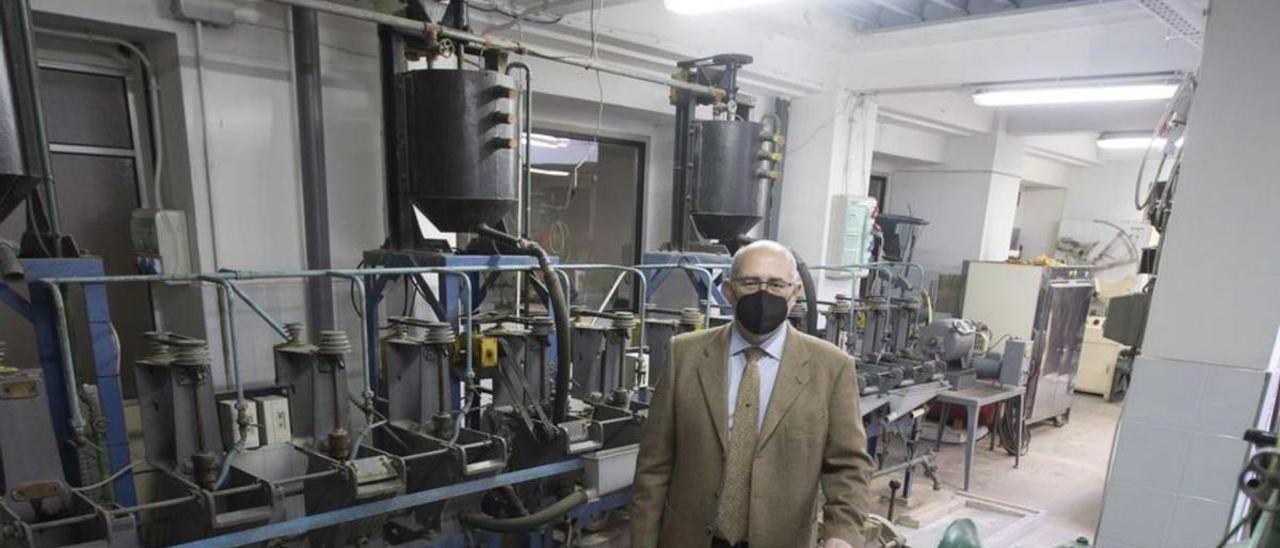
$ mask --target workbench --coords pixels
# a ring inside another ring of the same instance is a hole
[[[988,405],[1004,403],[1007,407],[1016,400],[1016,405],[1010,406],[1017,414],[1016,445],[1014,469],[1019,467],[1025,416],[1023,412],[1025,387],[1004,386],[983,382],[961,390],[947,390],[938,395],[936,401],[943,404],[935,447],[940,448],[943,433],[947,423],[949,404],[963,406],[966,410],[966,440],[964,478],[964,490],[969,491],[972,464],[977,442],[978,413],[981,408]],[[992,437],[992,448],[994,448],[994,431]]]

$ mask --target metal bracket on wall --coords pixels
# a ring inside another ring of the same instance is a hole
[[[233,25],[236,21],[236,6],[234,0],[171,0],[171,7],[174,15],[181,20],[198,21],[210,25],[224,27]]]

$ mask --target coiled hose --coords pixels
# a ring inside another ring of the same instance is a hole
[[[571,382],[571,330],[568,301],[561,281],[551,264],[548,254],[537,242],[512,235],[483,223],[476,226],[476,233],[489,238],[512,245],[518,249],[535,257],[544,275],[546,285],[552,305],[552,314],[555,326],[557,346],[557,371],[555,379],[552,415],[553,422],[557,424],[564,422],[568,417]]]
[[[575,508],[584,504],[589,500],[587,494],[581,490],[576,490],[568,496],[532,514],[510,518],[497,518],[481,512],[475,512],[460,514],[458,520],[467,527],[498,533],[518,533],[537,529],[556,521],[562,518]]]

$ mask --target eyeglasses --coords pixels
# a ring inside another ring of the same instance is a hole
[[[756,293],[764,288],[773,293],[783,293],[794,287],[795,283],[780,279],[738,278],[733,278],[732,281],[744,294]]]

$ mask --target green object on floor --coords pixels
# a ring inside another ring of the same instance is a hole
[[[967,518],[962,518],[949,525],[945,532],[937,548],[982,548],[982,546],[976,526],[973,521]]]

